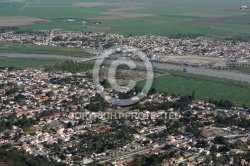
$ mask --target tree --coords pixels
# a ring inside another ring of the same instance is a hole
[[[168,150],[171,149],[171,145],[166,144],[162,149],[164,150]]]
[[[135,157],[133,160],[133,166],[141,166],[142,165],[139,157]]]
[[[218,152],[218,149],[216,145],[214,144],[213,144],[210,149],[211,152]]]
[[[241,140],[239,139],[235,141],[233,145],[234,148],[241,149],[243,150],[244,148],[244,142]]]
[[[214,138],[214,142],[218,144],[226,144],[227,142],[226,138],[222,136],[217,136]]]
[[[192,91],[192,98],[194,101],[196,93],[195,91]]]
[[[161,163],[161,159],[160,159],[159,155],[152,155],[146,158],[146,163],[149,165],[157,165]]]
[[[223,146],[219,147],[219,152],[223,152],[230,151],[230,146],[228,145]]]
[[[66,127],[68,128],[72,128],[73,126],[71,122],[68,122]]]
[[[157,92],[155,88],[151,88],[149,91],[149,94],[155,94]]]
[[[207,164],[210,164],[212,159],[211,155],[209,155],[207,156],[206,157],[204,162]]]
[[[104,44],[104,48],[107,49],[114,46],[114,43],[109,41],[105,46]]]
[[[5,121],[1,120],[0,121],[0,132],[4,131],[6,129],[6,125]]]
[[[5,132],[4,135],[4,139],[10,139],[10,134],[7,132]]]

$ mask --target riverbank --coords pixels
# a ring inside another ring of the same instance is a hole
[[[86,57],[90,57],[93,55],[91,54],[86,52],[84,49],[80,48],[59,47],[57,46],[43,46],[26,44],[8,43],[4,42],[0,42],[0,47],[4,46],[4,49],[0,49],[0,53],[22,53],[41,54],[45,54],[62,55],[77,56]]]

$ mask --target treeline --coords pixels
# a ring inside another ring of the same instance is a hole
[[[181,96],[180,99],[175,102],[165,101],[167,102],[160,103],[156,101],[154,102],[147,102],[144,104],[138,104],[132,107],[132,109],[136,109],[143,110],[145,109],[149,111],[166,110],[170,108],[178,109],[183,110],[190,104],[191,104],[192,100],[193,100],[192,96],[188,96],[189,95],[185,96]]]
[[[230,37],[226,37],[225,40],[235,42],[249,42],[250,40],[250,36],[246,35],[244,36],[238,36]]]
[[[26,129],[33,126],[33,125],[37,125],[39,120],[43,117],[52,115],[57,112],[53,110],[49,110],[51,111],[44,111],[35,116],[37,117],[35,118],[28,118],[24,115],[20,118],[18,118],[14,115],[13,114],[8,116],[7,118],[0,118],[0,132],[5,131],[7,129],[11,129],[13,125],[18,126],[25,130]]]
[[[209,99],[209,102],[215,104],[215,106],[222,108],[228,108],[229,109],[235,105],[230,101],[222,99],[218,101],[214,101],[213,99]]]
[[[154,166],[152,165],[156,166],[161,165],[161,163],[165,160],[173,157],[177,157],[181,156],[179,152],[175,151],[169,151],[171,152],[161,153],[157,155],[154,154],[146,156],[138,156],[134,157],[133,166]]]
[[[23,129],[27,129],[27,128],[37,124],[39,122],[35,119],[27,118],[28,117],[24,116],[20,119],[17,119],[14,115],[10,115],[7,119],[7,122],[5,119],[1,118],[0,121],[0,132],[1,132],[7,129],[11,129],[11,128],[14,124],[15,126],[19,126]]]
[[[90,98],[90,102],[91,101],[86,107],[88,109],[93,112],[104,111],[106,111],[109,107],[109,103],[102,98],[98,93],[96,96]]]
[[[182,34],[178,33],[176,34],[170,34],[168,37],[172,39],[187,39],[185,38],[191,39],[195,39],[201,37],[209,37],[208,35],[204,34],[197,33],[193,34]],[[249,42],[250,40],[250,35],[243,35],[245,36],[241,36],[225,37],[224,40],[227,41],[232,41],[233,43],[238,42]]]
[[[182,34],[178,33],[176,34],[170,34],[168,37],[172,39],[185,39],[186,38],[195,39],[199,37],[207,37],[207,35],[203,34],[198,34],[200,33],[194,34]]]
[[[0,148],[0,162],[2,162],[6,163],[11,166],[66,166],[66,164],[60,163],[58,163],[54,161],[50,161],[46,158],[42,156],[33,156],[29,154],[11,147],[10,145],[5,145],[1,147]],[[10,148],[12,149],[9,149]]]
[[[17,27],[0,27],[0,33],[4,33],[10,31],[16,31],[20,29]]]
[[[0,33],[4,33],[6,32],[13,31],[14,34],[21,34],[25,33],[32,34],[47,34],[47,32],[43,31],[27,30],[29,29],[23,30],[19,29],[19,27],[0,27]]]
[[[40,31],[30,30],[26,29],[28,30],[17,30],[19,29],[16,30],[12,33],[17,34],[32,34],[37,35],[35,34],[40,35],[45,35],[49,33],[45,31]]]
[[[101,133],[95,134],[97,133],[92,133],[86,134],[79,136],[81,138],[81,142],[80,142],[76,144],[72,147],[68,147],[68,150],[71,151],[77,149],[76,153],[81,153],[84,155],[96,153],[102,153],[107,151],[108,150],[116,149],[116,148],[124,146],[127,144],[131,143],[134,139],[131,135],[137,133],[138,133],[136,129],[128,126],[122,125],[117,125],[115,122],[112,126],[112,130],[108,132]]]
[[[6,32],[13,31],[14,34],[21,34],[25,33],[32,34],[41,34],[39,35],[43,34],[47,34],[48,33],[44,31],[40,31],[30,30],[29,29],[23,30],[19,29],[19,27],[0,27],[0,33],[4,33]]]
[[[246,128],[250,126],[250,120],[245,118],[246,117],[242,118],[236,117],[237,116],[231,117],[227,117],[219,115],[215,118],[215,119],[218,124],[223,124],[229,126],[237,126],[241,127]]]
[[[50,65],[45,67],[46,69],[46,71],[66,71],[74,73],[83,71],[92,70],[94,66],[94,64],[89,62],[84,63],[80,63],[72,61],[64,61],[66,62],[57,63],[54,65]]]

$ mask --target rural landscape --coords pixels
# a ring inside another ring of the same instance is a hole
[[[93,0],[0,0],[0,166],[132,166],[233,166],[237,165],[250,166],[250,13],[249,9],[250,1],[238,0]]]
[[[249,17],[241,17],[246,12],[238,10],[241,5],[240,1],[232,0],[225,1],[207,0],[201,1],[193,0],[189,1],[183,0],[176,1],[166,0],[157,0],[153,2],[149,0],[112,0],[106,1],[96,0],[92,1],[84,0],[81,1],[77,0],[70,1],[64,0],[21,0],[15,1],[9,0],[1,0],[0,26],[18,26],[23,30],[44,30],[59,29],[73,31],[77,30],[80,31],[86,30],[91,31],[117,33],[125,35],[133,34],[134,35],[145,35],[149,34],[156,35],[197,34],[206,35],[217,37],[230,36],[240,34],[249,34]]]

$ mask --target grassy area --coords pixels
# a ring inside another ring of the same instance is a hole
[[[249,13],[247,13],[238,9],[244,2],[242,4],[234,0],[228,0],[226,4],[221,0],[205,0],[201,1],[195,0],[178,0],[174,1],[170,0],[155,0],[154,3],[159,5],[152,5],[152,0],[144,0],[128,1],[126,6],[120,4],[118,0],[105,0],[105,2],[114,2],[108,5],[103,3],[103,0],[74,0],[70,1],[64,0],[26,0],[26,2],[0,2],[0,16],[29,16],[47,19],[68,18],[82,18],[91,20],[95,17],[95,21],[100,21],[100,29],[88,27],[88,30],[97,31],[106,31],[104,27],[111,27],[110,32],[123,34],[126,35],[130,34],[137,35],[153,34],[156,35],[185,34],[190,34],[194,33],[205,34],[215,36],[224,36],[242,34],[250,34],[249,27]],[[53,29],[58,28],[71,31],[86,30],[86,26],[68,22],[39,22],[35,24],[25,25],[20,26],[21,29]],[[112,18],[118,13],[112,13],[112,9],[124,8],[125,6],[127,10],[120,11],[125,14],[119,18]],[[150,14],[150,16],[143,16],[136,18],[131,18],[125,15],[130,13],[139,14]],[[86,2],[96,3],[92,6],[80,6],[75,3]],[[107,15],[103,14],[105,12],[109,12]],[[138,7],[138,9],[132,8],[129,7]],[[246,13],[246,18],[242,15]],[[100,18],[97,20],[96,17]]]
[[[243,104],[250,105],[250,84],[228,80],[210,77],[200,76],[184,73],[173,73],[168,75],[155,78],[152,88],[154,88],[160,92],[166,92],[170,94],[174,93],[184,95],[191,95],[192,91],[196,92],[196,98],[202,98],[206,99],[213,98],[214,100],[218,100],[222,99],[231,101],[236,104]],[[146,81],[141,81],[136,84],[142,88]]]
[[[98,16],[98,13],[112,8],[110,7],[105,6],[87,7],[77,6],[73,6],[74,3],[81,2],[79,1],[71,1],[55,0],[49,1],[39,0],[39,2],[26,2],[28,3],[22,2],[1,2],[0,0],[0,15],[7,16],[27,16],[43,18],[49,19],[62,18],[68,18],[72,17],[83,18],[95,16]],[[91,0],[87,1],[91,3]]]
[[[60,62],[64,61],[63,60],[57,59],[41,59],[33,58],[35,59],[23,58],[8,58],[0,57],[0,67],[12,67],[20,69],[31,68],[35,68],[42,67],[46,65],[53,64]]]
[[[194,26],[190,23],[177,22],[171,21],[152,20],[150,21],[140,21],[132,19],[127,19],[125,20],[106,20],[102,21],[104,26],[110,26],[112,27],[110,31],[110,32],[115,33],[126,35],[130,34],[135,35],[143,35],[147,34],[160,35],[164,35],[179,34],[177,33],[184,34],[214,34],[224,34],[226,33],[220,30],[213,30],[209,28],[209,26],[201,24],[199,25]]]
[[[10,43],[0,42],[0,46],[7,46],[9,47],[0,49],[0,53],[14,53],[12,52],[21,53],[29,53],[46,54],[64,55],[69,55],[86,56],[91,56],[90,54],[86,53],[83,49],[77,48],[58,47],[48,46],[29,45],[19,44],[14,43]]]
[[[48,71],[67,71],[75,73],[80,72],[87,71],[91,70],[92,71],[94,66],[94,62],[90,61],[85,62],[77,63],[70,61],[65,61],[65,62],[54,64],[56,65],[47,65],[45,66]]]

